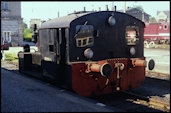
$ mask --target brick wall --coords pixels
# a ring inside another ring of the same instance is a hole
[[[22,27],[22,22],[23,24],[22,19],[2,19],[1,22],[1,35],[2,33],[1,38],[4,37],[4,32],[10,32],[11,34],[11,43],[10,44],[13,42],[17,42],[19,46],[21,46],[23,42],[23,38]]]
[[[21,17],[21,2],[7,2],[8,4],[8,9],[6,10],[1,10],[1,45],[2,43],[3,38],[2,40],[3,37],[4,39],[4,32],[10,32],[11,42],[9,42],[10,46],[12,43],[17,43],[18,46],[21,46],[23,43],[23,27],[22,29],[23,19]]]
[[[12,18],[21,18],[21,2],[7,2],[8,4],[8,10],[1,10],[1,17]]]

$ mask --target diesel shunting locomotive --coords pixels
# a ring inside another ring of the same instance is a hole
[[[66,88],[71,89],[80,95],[84,96],[88,96],[106,94],[112,93],[112,92],[129,90],[140,86],[145,79],[145,70],[147,66],[151,71],[154,67],[154,60],[150,60],[148,64],[145,59],[144,54],[144,39],[143,37],[145,24],[140,20],[130,15],[123,13],[115,11],[100,11],[98,12],[80,12],[75,13],[62,17],[50,20],[42,24],[42,25],[37,31],[36,27],[34,30],[33,41],[38,44],[38,51],[30,52],[30,48],[25,46],[24,51],[18,53],[19,59],[19,71],[24,73],[28,73],[37,76],[41,76],[46,79],[54,81]]]

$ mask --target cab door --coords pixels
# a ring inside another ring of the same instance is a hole
[[[39,49],[41,53],[42,57],[41,65],[42,67],[42,71],[43,75],[46,79],[55,80],[58,78],[57,76],[59,64],[57,64],[57,61],[59,61],[59,59],[57,59],[57,54],[58,46],[57,46],[59,42],[58,41],[57,36],[58,38],[58,30],[56,29],[41,29],[43,30],[39,30],[39,44],[38,42]]]
[[[39,49],[40,47],[40,51],[42,54],[42,69],[43,75],[46,79],[55,80],[57,82],[62,84],[65,83],[65,73],[66,55],[66,41],[65,28],[58,28],[56,29],[45,29],[39,32],[40,41],[39,45],[40,43]]]
[[[56,49],[57,47],[56,51],[57,55],[56,53],[57,58],[56,56],[57,63],[56,61],[57,65],[57,76],[60,83],[63,84],[65,83],[65,78],[66,80],[65,73],[66,59],[66,31],[65,33],[66,29],[64,28],[59,28],[58,31],[57,42],[59,43],[56,43]]]

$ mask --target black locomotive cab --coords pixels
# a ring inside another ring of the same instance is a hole
[[[91,60],[94,61],[117,58],[133,58],[138,57],[142,58],[144,57],[143,52],[143,41],[144,23],[137,19],[129,15],[122,13],[116,12],[112,12],[108,11],[110,12],[100,12],[88,14],[76,19],[75,20],[71,22],[69,32],[70,30],[69,37],[69,54],[70,62],[83,61]]]
[[[101,94],[110,93],[114,91],[126,90],[137,87],[144,81],[145,77],[145,71],[146,63],[144,55],[144,51],[143,36],[145,24],[140,20],[134,17],[124,13],[114,11],[102,11],[98,12],[89,12],[77,13],[71,14],[67,16],[53,19],[42,24],[38,31],[34,37],[38,44],[38,51],[34,53],[28,52],[19,52],[19,68],[21,72],[33,71],[39,72],[43,78],[49,79],[59,83],[66,87],[71,89],[81,95],[88,96],[95,94]],[[154,69],[154,62],[151,61],[150,69]]]

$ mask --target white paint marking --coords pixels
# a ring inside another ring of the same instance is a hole
[[[170,36],[170,33],[160,33],[158,34],[144,34],[144,36]]]
[[[106,106],[106,105],[101,103],[97,103],[95,104],[102,107]]]

